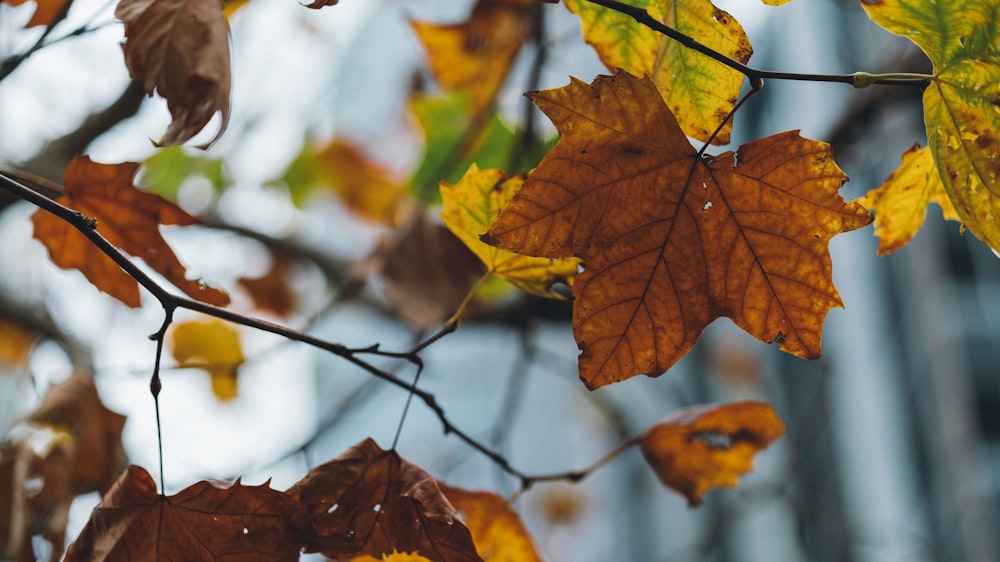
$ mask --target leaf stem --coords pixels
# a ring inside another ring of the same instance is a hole
[[[853,74],[825,74],[778,72],[752,68],[721,53],[687,35],[668,26],[650,16],[646,10],[615,0],[586,0],[589,2],[618,12],[631,17],[641,24],[679,42],[686,47],[703,54],[745,75],[752,81],[770,79],[803,81],[844,83],[860,88],[873,84],[914,87],[921,88],[926,86],[930,77],[919,74],[896,73],[881,75],[861,72]]]

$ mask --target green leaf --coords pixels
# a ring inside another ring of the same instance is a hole
[[[871,18],[881,26],[916,43],[933,62],[934,76],[923,97],[925,123],[929,146],[942,182],[963,224],[993,249],[1000,250],[1000,142],[1000,4],[995,0],[880,0],[876,2],[866,0],[862,3]]]
[[[189,155],[181,146],[172,146],[161,149],[143,162],[143,170],[140,183],[150,191],[156,193],[173,202],[177,201],[179,190],[186,181],[197,176],[207,179],[218,194],[224,191],[230,183],[221,159]]]

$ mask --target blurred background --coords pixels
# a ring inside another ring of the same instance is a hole
[[[656,380],[642,376],[589,393],[578,379],[569,304],[508,293],[478,309],[458,330],[427,348],[420,386],[434,395],[457,426],[501,451],[517,469],[536,474],[580,469],[673,410],[691,404],[753,399],[774,403],[789,433],[763,453],[737,490],[712,491],[698,509],[660,485],[635,449],[577,483],[537,484],[515,502],[545,559],[553,561],[995,561],[1000,545],[1000,262],[988,248],[931,209],[917,238],[896,254],[879,259],[871,227],[836,237],[831,244],[835,282],[846,305],[827,316],[821,360],[805,362],[756,341],[722,318],[710,326],[690,355]],[[440,122],[414,117],[411,96],[437,90],[409,20],[459,24],[469,16],[471,1],[347,0],[315,12],[291,0],[255,0],[232,7],[233,109],[231,127],[211,150],[176,149],[156,161],[154,144],[170,122],[165,103],[131,84],[121,56],[122,27],[113,17],[114,1],[74,0],[68,15],[35,50],[42,28],[23,29],[35,5],[0,6],[0,165],[59,182],[68,158],[82,151],[98,162],[150,161],[139,181],[205,218],[203,227],[161,229],[191,273],[232,293],[234,310],[272,320],[345,345],[406,349],[438,326],[413,327],[385,293],[391,282],[356,272],[393,227],[359,216],[315,173],[315,153],[333,139],[347,139],[382,176],[404,182],[419,166]],[[227,402],[213,394],[208,375],[166,357],[161,399],[166,487],[171,494],[202,478],[234,479],[285,489],[310,469],[370,435],[385,448],[392,444],[407,395],[336,358],[255,330],[239,330],[246,361],[238,368],[238,395]],[[49,385],[66,378],[74,365],[92,369],[104,404],[128,418],[123,439],[130,461],[153,470],[157,462],[155,418],[148,385],[162,309],[146,294],[140,309],[128,309],[94,289],[78,272],[58,270],[31,235],[32,206],[0,192],[0,433],[35,406]],[[924,138],[919,92],[912,89],[771,81],[736,114],[732,146],[789,129],[832,144],[838,163],[852,179],[841,191],[850,200],[878,186],[899,164],[902,152]],[[798,72],[839,73],[930,70],[917,48],[871,24],[856,1],[801,0],[776,8],[753,1],[717,1],[745,27],[755,50],[751,67]],[[530,113],[522,93],[608,73],[580,36],[579,21],[560,4],[541,4],[543,30],[522,51],[498,101],[498,123],[515,136],[526,128],[551,141],[555,132],[540,113]],[[512,494],[519,484],[461,441],[444,435],[435,415],[417,402],[410,410],[399,440],[399,454],[453,485]],[[239,280],[264,276],[285,259],[293,306],[269,312]],[[99,498],[93,493],[75,500],[68,535],[76,535]],[[415,371],[408,363],[375,357],[379,366],[409,380]],[[452,182],[465,170],[454,161],[440,172]],[[191,145],[215,134],[215,121]],[[198,317],[181,310],[179,322]]]

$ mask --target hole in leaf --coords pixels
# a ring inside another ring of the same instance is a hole
[[[249,529],[245,527],[243,529],[243,535],[248,535],[249,533]]]
[[[694,432],[690,437],[690,441],[704,441],[711,449],[729,449],[732,445],[732,437],[728,435],[712,431]]]
[[[378,512],[380,511],[382,506],[380,505],[382,504],[378,503],[373,506],[373,511]]]
[[[339,508],[339,504],[335,503],[327,509],[327,513],[330,514],[334,512]]]
[[[712,201],[708,201],[703,205],[702,210],[705,211],[709,210],[713,205],[713,203]]]

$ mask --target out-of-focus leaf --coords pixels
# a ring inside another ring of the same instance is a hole
[[[180,367],[204,369],[210,374],[213,394],[221,401],[230,401],[238,396],[238,370],[245,360],[237,331],[228,324],[216,319],[209,319],[204,321],[191,321],[174,324],[169,338],[171,350]]]
[[[709,489],[720,486],[735,488],[741,475],[752,470],[754,455],[785,434],[784,424],[771,405],[747,401],[719,405],[690,407],[672,413],[653,426],[638,439],[644,456],[663,484],[683,494],[692,506],[699,504],[702,497]]]
[[[240,278],[238,282],[250,295],[255,305],[259,308],[270,311],[280,316],[287,316],[294,310],[296,299],[291,287],[291,271],[293,264],[291,260],[283,257],[279,254],[275,254],[270,268],[266,274],[258,278]]]
[[[863,0],[862,5],[872,19],[887,30],[910,39],[926,54],[933,64],[933,78],[923,94],[924,117],[929,148],[940,179],[962,224],[995,251],[1000,251],[1000,113],[1000,11],[995,0]]]
[[[314,535],[305,552],[320,552],[329,557],[339,559],[368,555],[377,558],[396,552],[415,553],[438,562],[465,562],[482,560],[477,554],[471,535],[432,477],[420,468],[404,460],[394,451],[383,451],[370,439],[366,439],[340,456],[313,469],[287,492],[292,499],[303,504],[312,522]]]
[[[113,244],[131,255],[142,258],[148,265],[193,298],[219,306],[227,305],[230,299],[224,292],[186,278],[186,270],[159,232],[158,225],[190,225],[196,223],[196,219],[162,197],[136,189],[132,182],[139,165],[133,162],[112,165],[95,163],[85,156],[75,158],[67,167],[64,174],[65,192],[57,201],[96,220],[97,231]],[[138,307],[140,303],[138,283],[128,275],[75,228],[61,219],[39,209],[32,216],[35,238],[47,246],[52,262],[63,269],[78,269],[99,289],[132,307]]]
[[[125,42],[123,46],[126,64],[133,79],[143,81],[146,93],[150,95],[155,91],[166,100],[173,120],[160,143],[164,145],[183,144],[204,128],[215,113],[221,113],[222,121],[217,133],[205,146],[212,145],[222,134],[228,125],[230,109],[231,74],[228,28],[221,0],[120,0],[114,14],[125,23]]]
[[[18,323],[0,317],[0,366],[7,366],[15,370],[26,371],[34,345],[38,338],[38,334]]]
[[[271,489],[268,485],[246,486],[238,482],[201,481],[172,496],[162,496],[157,493],[155,482],[145,470],[131,465],[95,509],[79,537],[69,547],[66,558],[69,562],[99,560],[178,560],[191,561],[242,560],[297,561],[303,539],[296,505],[284,493]]]
[[[529,94],[562,133],[559,143],[543,160],[493,224],[483,241],[522,254],[554,258],[581,257],[586,267],[574,280],[573,332],[582,352],[579,357],[581,379],[592,389],[641,374],[659,376],[691,349],[709,323],[723,315],[763,342],[778,341],[784,351],[806,358],[819,357],[823,323],[830,308],[843,305],[832,281],[828,243],[833,236],[869,224],[872,215],[858,203],[845,203],[837,192],[847,178],[835,164],[828,145],[788,132],[749,142],[736,152],[704,157],[690,144],[650,80],[623,74],[601,77],[589,85],[574,79],[567,87]]]
[[[376,558],[367,555],[354,558],[351,562],[434,562],[429,559],[414,553],[403,553],[395,552],[393,553],[384,555],[380,558]]]
[[[381,242],[371,255],[355,267],[355,275],[363,277],[374,276],[381,281],[382,291],[402,318],[419,329],[427,329],[449,318],[459,307],[475,283],[484,273],[480,260],[473,254],[445,227],[429,220],[423,209],[411,208],[402,214],[399,226]]]
[[[469,96],[471,114],[477,115],[493,104],[509,73],[515,59],[523,44],[533,34],[534,26],[534,0],[478,0],[468,20],[460,24],[444,25],[416,21],[410,22],[428,54],[429,65],[436,80],[446,91],[461,91]]]
[[[462,517],[471,534],[477,550],[484,562],[541,562],[531,537],[516,511],[512,509],[504,499],[495,493],[482,491],[468,491],[438,482],[440,489]]]
[[[484,169],[496,168],[520,172],[533,168],[545,153],[554,146],[555,139],[537,146],[526,146],[514,131],[503,122],[494,112],[485,117],[487,121],[478,136],[468,137],[475,124],[470,116],[469,101],[460,95],[453,95],[445,97],[414,96],[411,100],[410,108],[425,135],[423,160],[411,180],[411,190],[422,202],[433,203],[439,201],[439,182],[456,183],[473,163]]]
[[[923,225],[929,203],[933,202],[940,206],[945,219],[961,221],[943,186],[930,149],[914,146],[903,155],[901,166],[886,179],[879,188],[870,191],[857,202],[875,212],[874,230],[880,240],[878,254],[883,255],[891,254],[906,245]]]
[[[54,23],[66,7],[69,0],[35,0],[37,7],[32,17],[24,27],[29,28],[37,26],[48,26]],[[17,6],[23,4],[29,0],[3,0],[3,3],[13,6]]]
[[[50,542],[53,553],[52,559],[58,559],[64,546],[64,538],[70,505],[76,495],[96,490],[103,494],[110,488],[126,462],[121,436],[126,417],[109,410],[102,404],[91,376],[77,371],[65,381],[51,388],[35,411],[13,425],[0,442],[4,443],[0,455],[0,551],[12,554],[17,561],[35,559],[31,554],[31,535],[42,534]]]
[[[445,224],[486,266],[488,270],[527,292],[545,298],[564,298],[551,290],[553,283],[562,282],[570,285],[582,261],[576,258],[556,259],[531,257],[500,249],[486,244],[478,238],[485,233],[502,209],[521,187],[524,182],[524,176],[509,178],[502,170],[481,170],[473,164],[460,181],[454,185],[441,182],[443,206],[441,216]]]
[[[744,78],[741,73],[639,23],[630,16],[583,0],[566,0],[566,6],[580,16],[585,40],[594,47],[601,59],[610,70],[620,68],[636,76],[648,75],[652,78],[666,105],[675,116],[686,135],[706,142],[734,107]],[[646,10],[651,17],[736,61],[746,64],[752,53],[751,45],[742,27],[730,14],[716,7],[708,0],[632,0],[627,3]],[[713,144],[729,143],[731,124],[729,120],[712,140]]]
[[[201,176],[208,180],[216,192],[221,192],[230,184],[221,159],[189,155],[181,146],[164,147],[142,163],[142,172],[139,179],[141,185],[171,201],[177,202],[180,188],[188,180],[195,176]]]

